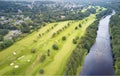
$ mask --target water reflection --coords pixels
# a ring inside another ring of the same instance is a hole
[[[95,44],[91,47],[90,51],[86,57],[84,65],[81,73],[79,74],[82,75],[90,75],[88,76],[93,75],[112,75],[114,74],[113,61],[111,49],[110,42],[109,26],[109,24],[111,16],[115,14],[115,12],[114,10],[112,14],[107,16],[104,18],[100,20],[99,24],[99,28],[97,32],[97,35]]]

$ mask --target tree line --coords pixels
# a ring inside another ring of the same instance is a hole
[[[85,57],[88,52],[89,54],[89,51],[91,47],[94,43],[96,38],[97,32],[99,21],[103,16],[110,14],[110,12],[104,11],[102,12],[101,13],[97,15],[97,20],[90,25],[86,30],[85,34],[82,38],[81,37],[77,43],[77,47],[73,50],[73,52],[70,57],[70,58],[67,63],[66,65],[66,69],[64,73],[66,75],[77,75],[78,72],[80,72],[80,70],[77,70],[83,66],[84,57]],[[105,14],[102,13],[107,13]]]
[[[113,49],[112,53],[113,52],[114,63],[115,73],[116,75],[120,75],[120,39],[119,41],[120,37],[120,20],[119,22],[120,18],[120,13],[118,14],[117,14],[113,16],[112,17],[110,23],[110,25],[111,29],[110,27],[111,35],[111,39],[112,51]]]

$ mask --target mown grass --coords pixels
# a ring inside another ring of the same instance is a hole
[[[11,46],[10,47],[5,49],[0,52],[0,72],[1,75],[37,75],[41,75],[39,74],[39,70],[42,69],[44,70],[44,74],[40,74],[43,75],[60,75],[64,73],[65,67],[70,56],[73,50],[77,45],[72,42],[75,37],[77,37],[81,38],[84,34],[86,30],[87,27],[94,22],[96,18],[96,14],[91,14],[90,16],[83,19],[84,20],[73,21],[69,21],[57,22],[48,24],[37,31],[36,31],[31,34],[27,36],[23,39],[15,43]],[[56,44],[59,48],[58,50],[54,50],[52,47],[53,44]],[[46,57],[44,61],[42,62],[40,62],[40,59],[42,55],[45,55]],[[62,29],[62,31],[61,31],[53,37],[53,34],[58,32],[57,31],[61,29]],[[83,27],[79,27],[76,31],[75,28],[76,26],[77,28],[80,23],[82,26]],[[66,36],[66,40],[64,42],[62,39],[63,36]],[[31,53],[31,49],[35,49],[35,53]],[[47,55],[48,51],[49,48],[50,52],[50,56]],[[19,67],[18,68],[14,68],[15,65],[19,65]],[[68,27],[63,30],[62,28],[66,26]],[[14,63],[14,66],[10,66],[11,63]],[[16,55],[12,54],[15,52],[16,52]],[[19,59],[19,58],[23,56],[24,56],[23,58]],[[49,32],[46,31],[49,30]],[[30,62],[27,61],[30,60]],[[69,27],[68,25],[69,22]],[[40,35],[42,36],[39,36]]]

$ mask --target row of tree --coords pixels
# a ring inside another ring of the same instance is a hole
[[[120,39],[119,41],[120,37],[120,20],[119,22],[120,18],[120,13],[115,15],[111,18],[110,24],[111,30],[110,28],[111,32],[111,37],[112,41],[111,39],[113,53],[114,61],[115,73],[116,75],[120,75]]]
[[[77,41],[77,46],[73,51],[73,52],[70,57],[70,58],[67,63],[65,73],[63,74],[68,75],[76,75],[80,70],[77,69],[83,66],[83,62],[84,58],[89,51],[91,47],[94,43],[96,38],[97,32],[99,21],[101,18],[102,17],[106,15],[110,14],[110,12],[104,11],[102,12],[101,13],[97,15],[97,20],[89,26],[86,30],[85,35],[81,38],[80,39],[78,43]],[[106,14],[103,14],[104,13]]]
[[[96,21],[87,28],[86,31],[85,35],[81,38],[80,37],[79,42],[76,43],[78,43],[76,48],[74,49],[72,54],[71,55],[69,60],[68,61],[65,72],[65,75],[76,75],[78,71],[77,69],[82,66],[83,60],[84,60],[84,56],[88,53],[90,48],[93,44],[95,41],[97,28],[98,22],[99,24],[98,20]]]

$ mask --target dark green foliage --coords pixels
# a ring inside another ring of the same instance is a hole
[[[59,49],[57,45],[55,44],[54,43],[52,47],[54,50],[58,50]]]
[[[50,50],[48,48],[47,55],[50,56]]]
[[[90,49],[93,44],[94,44],[96,36],[97,28],[98,23],[99,25],[99,21],[98,20],[96,21],[87,28],[86,31],[85,35],[80,39],[80,40],[79,42],[79,37],[75,37],[77,38],[73,39],[73,43],[76,43],[74,44],[78,43],[76,48],[74,49],[72,54],[71,54],[70,58],[67,63],[66,65],[66,69],[64,74],[67,75],[74,75],[72,76],[76,75],[77,71],[77,69],[81,66],[82,66],[83,61],[84,59],[85,53],[87,53]]]
[[[89,11],[91,13],[95,14],[96,13],[96,9],[95,8],[91,8],[86,11]]]
[[[40,74],[44,74],[44,69],[40,69],[39,72]]]
[[[79,27],[82,27],[81,23],[80,25],[79,23]]]
[[[3,37],[4,36],[0,35],[0,41],[3,41]]]
[[[120,37],[120,14],[115,14],[117,15],[112,16],[110,23],[110,25],[111,29],[110,27],[111,35],[111,39],[113,40],[111,40],[113,52],[114,60],[115,64],[114,62],[115,68],[115,74],[118,75],[120,74],[119,71],[120,73],[120,39],[119,41]]]
[[[24,23],[22,23],[21,31],[24,33],[29,33],[30,32],[30,28],[28,24]]]
[[[66,40],[66,36],[63,36],[62,39],[64,42]]]
[[[6,29],[0,29],[0,35],[4,35],[3,36],[7,34],[8,34],[9,31]]]
[[[5,49],[7,47],[8,47],[14,43],[15,42],[11,39],[7,40],[5,40],[1,43],[0,44],[0,50]]]
[[[109,9],[108,9],[104,11],[102,11],[99,15],[98,13],[97,18],[99,18],[99,19],[104,16],[111,14],[113,12]]]
[[[77,44],[77,40],[75,39],[74,38],[72,42],[74,43],[72,44]]]
[[[77,28],[79,27],[75,27],[75,30],[79,29]]]
[[[79,39],[78,35],[77,37],[74,38],[76,39],[73,39],[72,43],[73,41],[73,44],[77,44],[77,43]]]

